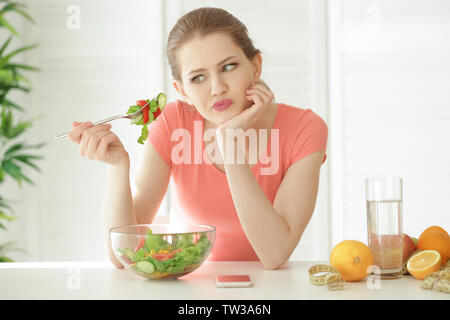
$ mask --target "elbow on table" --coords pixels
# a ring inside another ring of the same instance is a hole
[[[262,265],[265,270],[275,270],[279,269],[286,263],[288,259],[283,259],[285,260],[277,261],[261,261]]]

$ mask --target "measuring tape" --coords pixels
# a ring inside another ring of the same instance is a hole
[[[313,284],[319,286],[327,285],[329,290],[340,290],[344,288],[345,281],[339,272],[334,268],[328,265],[323,264],[319,264],[311,267],[308,272],[310,281]],[[450,293],[450,259],[449,259],[446,266],[442,267],[441,270],[431,274],[426,277],[422,284],[423,289],[439,291],[441,292]],[[326,273],[322,275],[315,275],[319,273]]]
[[[311,283],[318,286],[327,285],[329,290],[339,290],[344,288],[344,284],[345,282],[343,278],[339,272],[334,268],[328,265],[320,264],[311,267],[308,272],[309,274],[309,278]],[[320,276],[316,275],[318,273],[326,273]]]
[[[442,270],[435,272],[431,274],[426,277],[422,284],[422,289],[433,290],[448,293],[450,293],[450,260],[448,260],[446,266],[442,268]]]

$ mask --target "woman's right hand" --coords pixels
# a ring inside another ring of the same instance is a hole
[[[112,166],[120,166],[129,163],[129,156],[118,136],[111,131],[111,124],[93,125],[93,123],[89,121],[80,123],[75,121],[73,124],[73,128],[67,137],[78,145],[81,156],[106,163]]]

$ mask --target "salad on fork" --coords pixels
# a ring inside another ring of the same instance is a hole
[[[140,100],[136,101],[136,105],[130,106],[126,114],[132,114],[140,110],[144,106],[145,106],[141,115],[135,118],[131,119],[131,124],[140,125],[142,126],[141,135],[138,139],[137,142],[143,145],[148,136],[148,124],[157,119],[157,118],[163,111],[166,104],[166,95],[163,93],[159,93],[157,97],[151,100],[148,99],[144,100]]]

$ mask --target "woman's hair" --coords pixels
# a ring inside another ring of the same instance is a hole
[[[181,77],[176,58],[176,53],[178,49],[191,39],[197,36],[205,36],[214,32],[227,32],[232,38],[236,45],[240,47],[248,59],[251,60],[261,51],[254,47],[252,41],[249,37],[247,28],[241,21],[225,10],[219,8],[203,7],[189,12],[180,18],[172,29],[168,37],[167,48],[167,55],[172,75],[175,80],[181,81]]]

